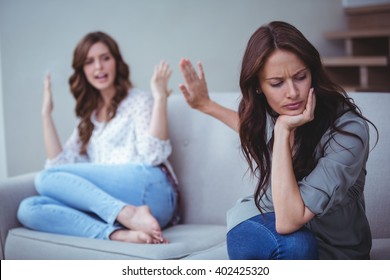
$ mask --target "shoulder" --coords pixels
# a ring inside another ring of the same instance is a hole
[[[346,150],[354,154],[366,154],[362,151],[368,151],[369,147],[369,128],[367,122],[361,117],[352,111],[347,111],[343,113],[335,120],[334,125],[335,129],[329,128],[326,132],[321,139],[319,147],[322,147],[326,152],[325,154],[331,153],[331,154],[340,152]]]
[[[352,111],[347,111],[337,118],[335,122],[335,126],[340,129],[347,132],[354,134],[360,137],[364,142],[369,140],[369,127],[367,121],[365,120],[354,112]]]
[[[140,101],[145,100],[145,101],[154,99],[150,92],[145,91],[135,88],[133,88],[129,90],[128,94],[127,99],[132,99]]]

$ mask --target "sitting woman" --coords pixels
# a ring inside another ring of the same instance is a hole
[[[371,234],[365,211],[363,195],[369,146],[369,132],[368,121],[342,88],[331,81],[326,74],[318,52],[299,30],[286,22],[272,22],[259,28],[250,38],[243,58],[240,80],[242,96],[237,113],[212,101],[209,96],[202,66],[199,62],[200,74],[198,75],[189,60],[184,59],[179,63],[186,83],[179,86],[190,106],[219,119],[239,133],[242,149],[254,177],[258,178],[254,195],[241,199],[228,213],[228,227],[227,242],[229,258],[237,259],[368,259],[371,246]]]
[[[52,117],[53,104],[49,76],[45,77],[42,113],[45,145],[48,156],[45,170],[38,174],[35,181],[36,189],[39,195],[25,199],[19,206],[18,219],[25,226],[39,231],[100,239],[108,239],[134,243],[168,243],[162,233],[162,229],[172,222],[177,222],[176,209],[177,202],[176,181],[167,159],[171,152],[171,147],[168,134],[167,109],[167,100],[170,93],[167,86],[171,71],[167,63],[162,62],[156,66],[151,81],[152,95],[134,88],[129,77],[129,67],[123,60],[117,43],[107,34],[100,32],[86,34],[74,50],[73,65],[74,72],[69,79],[70,88],[76,101],[76,114],[79,119],[78,125],[64,147],[61,146]]]

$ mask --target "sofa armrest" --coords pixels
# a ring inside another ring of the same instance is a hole
[[[24,198],[38,194],[35,190],[34,183],[34,178],[36,173],[30,173],[26,174],[13,177],[0,181],[0,259],[4,259],[4,247],[8,232],[10,229],[21,226],[21,225],[18,221],[16,216],[19,204]]]

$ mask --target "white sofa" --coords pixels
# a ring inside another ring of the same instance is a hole
[[[227,259],[225,239],[226,231],[225,222],[226,212],[238,198],[252,193],[255,182],[251,181],[246,171],[248,167],[241,154],[238,135],[220,122],[189,108],[181,95],[173,95],[169,101],[169,112],[171,135],[174,150],[171,160],[180,182],[182,222],[178,225],[165,230],[164,234],[172,242],[161,245],[130,244],[112,241],[106,241],[51,234],[29,230],[21,226],[16,219],[16,213],[19,202],[24,198],[35,193],[33,183],[34,173],[17,176],[0,182],[0,259]],[[366,192],[367,213],[372,228],[373,242],[372,259],[390,259],[390,169],[388,163],[390,156],[390,126],[387,122],[390,118],[390,94],[382,93],[351,93],[361,107],[364,114],[376,124],[380,133],[380,139],[377,146],[372,152],[369,159]],[[212,98],[222,104],[236,109],[239,101],[239,93],[213,93]]]

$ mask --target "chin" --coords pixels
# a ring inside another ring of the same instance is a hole
[[[289,110],[283,113],[283,115],[292,116],[296,116],[302,114],[304,110],[300,109],[296,110]]]
[[[113,86],[110,84],[106,84],[108,85],[104,84],[97,84],[99,85],[94,85],[95,88],[100,91],[104,91],[109,89]]]

